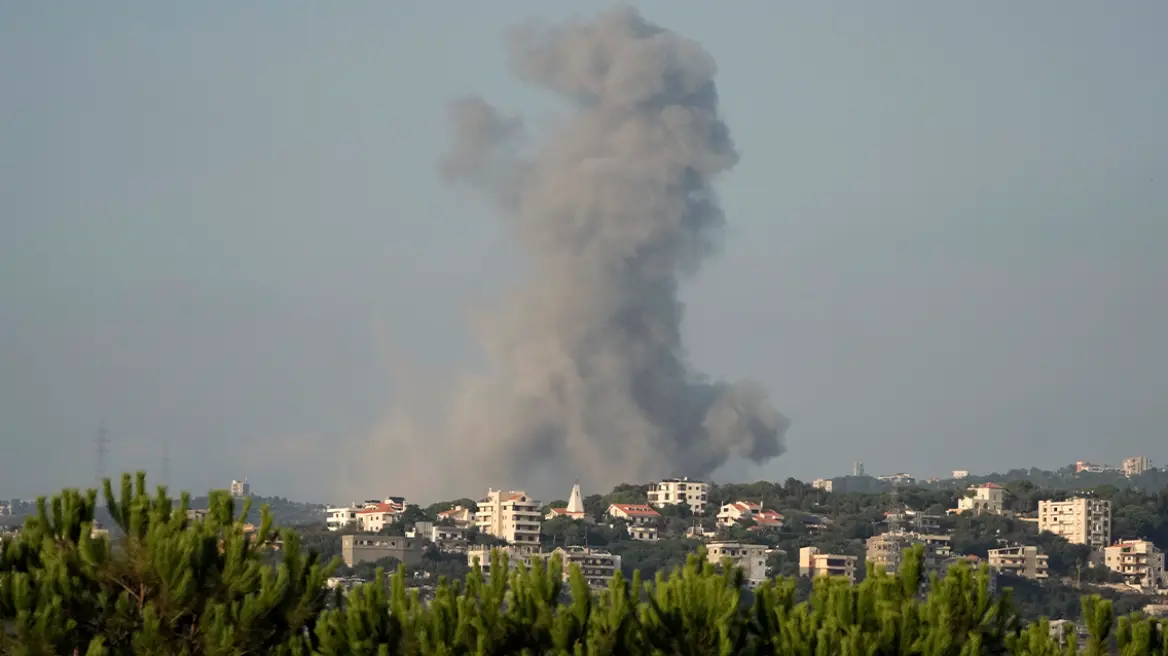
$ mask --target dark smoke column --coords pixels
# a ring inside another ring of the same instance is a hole
[[[716,244],[725,222],[710,181],[736,164],[737,156],[727,128],[718,115],[714,60],[696,43],[647,22],[634,9],[622,8],[604,13],[592,22],[551,27],[525,26],[510,34],[512,68],[525,81],[556,93],[570,108],[549,131],[529,141],[519,120],[503,115],[480,98],[453,103],[454,144],[440,165],[445,180],[483,190],[497,204],[528,258],[525,284],[477,328],[491,367],[485,376],[466,381],[451,409],[451,436],[470,448],[472,479],[514,486],[576,478],[598,491],[614,484],[672,475],[707,476],[732,456],[762,462],[782,454],[787,420],[770,405],[765,391],[755,384],[714,384],[687,369],[679,333],[683,309],[677,298],[680,277],[695,273]]]

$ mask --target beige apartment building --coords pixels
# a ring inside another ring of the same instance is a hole
[[[800,576],[812,578],[823,576],[845,577],[851,582],[855,583],[856,566],[857,558],[853,556],[822,553],[815,547],[802,547],[799,554],[799,568]]]
[[[998,572],[1036,580],[1044,580],[1049,577],[1048,562],[1048,556],[1039,552],[1037,546],[1015,546],[988,550],[988,566]]]
[[[950,536],[900,531],[892,531],[869,538],[866,543],[866,560],[889,573],[898,571],[903,558],[903,551],[919,543],[925,549],[923,565],[927,571],[941,571],[944,561],[951,555]]]
[[[744,572],[747,583],[752,588],[756,587],[767,579],[767,546],[759,545],[720,541],[707,543],[707,560],[714,564],[721,564],[728,559],[736,566],[741,568]]]
[[[1091,498],[1075,498],[1065,501],[1040,501],[1038,512],[1038,531],[1043,532],[1048,531],[1064,538],[1071,543],[1088,545],[1094,550],[1102,550],[1111,543],[1111,501]]]
[[[1149,588],[1153,588],[1168,584],[1165,578],[1165,553],[1148,540],[1131,540],[1116,543],[1104,549],[1104,563],[1107,568],[1124,576],[1127,582]]]
[[[478,510],[474,515],[474,523],[480,533],[492,535],[514,545],[539,545],[542,516],[540,509],[540,502],[532,498],[524,491],[506,491],[489,489],[486,497],[478,501]]]
[[[704,514],[708,500],[709,483],[700,481],[692,481],[687,478],[677,478],[675,479],[666,479],[650,484],[647,495],[650,505],[661,507],[668,505],[688,504],[694,514]]]
[[[1140,475],[1151,468],[1150,460],[1145,456],[1136,456],[1123,459],[1122,469],[1125,476],[1130,477]]]

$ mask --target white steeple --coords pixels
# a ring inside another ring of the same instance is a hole
[[[580,487],[577,482],[573,487],[571,493],[566,509],[566,514],[583,514],[585,510],[582,500],[582,497]]]

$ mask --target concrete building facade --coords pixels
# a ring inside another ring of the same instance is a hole
[[[542,515],[539,502],[531,497],[524,491],[506,491],[489,489],[486,497],[478,501],[478,510],[474,516],[474,522],[480,533],[492,535],[514,545],[538,545],[540,540],[540,530],[542,522]]]
[[[752,587],[756,587],[767,579],[766,553],[767,547],[760,545],[718,541],[707,543],[707,560],[714,564],[721,564],[728,559],[735,565],[743,569],[748,584]]]
[[[649,504],[658,507],[673,505],[688,504],[694,514],[703,514],[706,508],[710,486],[708,482],[692,481],[687,478],[676,478],[674,479],[666,479],[650,484],[647,494]]]
[[[1148,540],[1130,540],[1119,542],[1104,549],[1104,563],[1107,568],[1123,576],[1127,582],[1146,588],[1155,588],[1168,584],[1165,578],[1165,553]]]
[[[396,536],[358,535],[343,535],[341,545],[341,557],[346,566],[351,567],[364,562],[374,562],[391,556],[407,566],[420,564],[423,552],[422,540]]]
[[[1092,498],[1075,498],[1064,501],[1038,501],[1038,531],[1043,532],[1050,532],[1063,537],[1071,543],[1088,545],[1094,550],[1101,550],[1111,544],[1111,501]]]
[[[1048,556],[1039,552],[1037,546],[1015,546],[988,550],[988,566],[999,573],[1014,575],[1035,580],[1044,580],[1049,577],[1048,562]]]
[[[799,568],[800,576],[812,578],[820,576],[842,576],[855,583],[857,557],[853,556],[822,553],[815,547],[801,547],[799,554]]]

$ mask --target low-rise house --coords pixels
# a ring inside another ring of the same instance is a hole
[[[959,498],[957,512],[971,512],[975,514],[1002,514],[1004,510],[1005,489],[995,483],[989,482],[982,485],[974,485],[969,488],[966,496]]]
[[[1035,580],[1044,580],[1049,577],[1048,562],[1048,555],[1040,553],[1037,546],[1013,546],[988,550],[988,565],[998,573],[1009,574]]]
[[[727,560],[743,570],[748,585],[752,588],[756,587],[767,579],[766,553],[767,546],[725,541],[709,542],[706,547],[707,561],[716,564],[721,564]]]
[[[662,516],[655,509],[646,504],[611,504],[605,513],[610,519],[624,521],[631,539],[654,542],[659,539],[657,523]]]
[[[855,583],[856,566],[857,558],[854,556],[822,553],[815,547],[808,547],[800,548],[799,560],[800,576],[812,578],[820,576],[830,576],[845,577],[851,582]]]
[[[341,557],[346,566],[351,567],[364,562],[372,562],[391,557],[408,566],[418,564],[422,561],[423,547],[421,540],[399,536],[353,535],[343,535],[341,546]]]
[[[781,528],[783,524],[783,516],[775,511],[765,509],[758,503],[740,500],[722,506],[717,516],[717,521],[720,526],[729,527],[741,522],[753,521],[758,529],[774,529]]]
[[[457,505],[452,508],[438,513],[437,516],[438,521],[448,520],[457,525],[467,526],[473,523],[473,511],[460,505]]]
[[[395,504],[384,502],[367,505],[356,513],[359,530],[366,533],[377,533],[396,522],[404,510],[404,504],[400,506]]]

